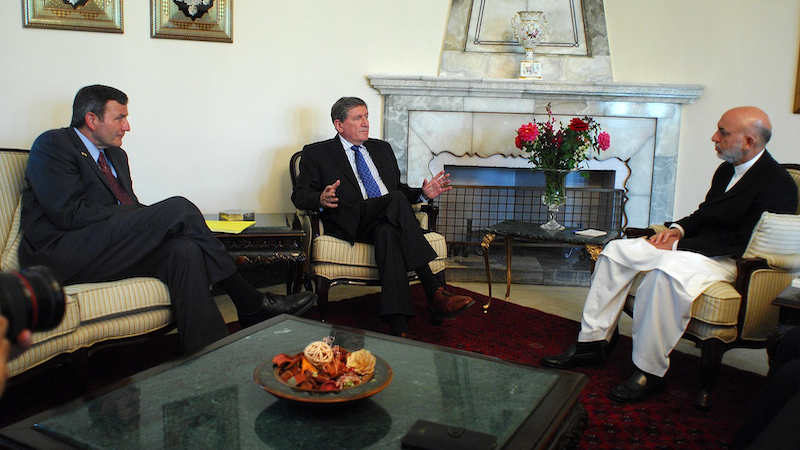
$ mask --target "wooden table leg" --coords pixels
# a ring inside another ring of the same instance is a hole
[[[505,246],[506,264],[506,279],[507,287],[505,299],[509,301],[510,294],[511,280],[511,262],[513,250],[513,236],[508,235],[504,237]]]
[[[304,285],[304,280],[305,274],[303,267],[305,260],[305,255],[300,253],[293,253],[292,258],[288,260],[287,277],[287,295],[289,295],[300,292]]]
[[[490,266],[489,259],[489,249],[491,242],[496,238],[496,234],[491,233],[487,233],[482,240],[481,245],[484,257],[488,286],[488,299],[484,305],[483,304],[484,313],[487,313],[491,303],[492,295],[492,282]]]

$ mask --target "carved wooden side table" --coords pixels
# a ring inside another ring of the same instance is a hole
[[[239,269],[246,269],[270,265],[282,262],[288,264],[287,277],[287,294],[300,291],[302,284],[302,265],[305,261],[306,255],[302,248],[301,240],[306,236],[296,219],[295,213],[260,213],[255,215],[256,223],[239,234],[214,233],[225,246]],[[217,215],[204,215],[207,220],[218,220]]]

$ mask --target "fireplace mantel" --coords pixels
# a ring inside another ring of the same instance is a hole
[[[589,162],[589,168],[611,164],[616,159],[625,162],[631,172],[624,186],[626,193],[625,212],[629,225],[639,227],[672,219],[682,106],[692,102],[702,94],[704,87],[699,85],[638,84],[606,82],[544,81],[510,79],[369,75],[369,82],[383,97],[383,137],[393,146],[403,178],[409,185],[418,186],[442,167],[442,160],[460,159],[465,165],[501,167],[526,167],[525,155],[513,145],[517,129],[522,123],[545,120],[549,103],[556,118],[562,120],[577,116],[593,116],[611,136],[612,147]]]
[[[551,100],[571,100],[604,102],[671,103],[685,104],[691,103],[703,93],[704,86],[694,85],[637,84],[608,82],[584,82],[538,81],[511,79],[459,78],[445,77],[369,75],[370,84],[383,95],[467,97],[514,98],[537,98]]]

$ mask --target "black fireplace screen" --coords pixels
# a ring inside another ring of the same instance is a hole
[[[449,244],[459,243],[466,244],[479,243],[484,235],[483,228],[507,220],[516,220],[537,223],[547,222],[547,208],[541,203],[542,187],[453,186],[453,189],[439,196],[436,201],[439,211],[436,228],[439,233],[443,234]],[[620,189],[603,188],[567,187],[567,203],[560,208],[557,219],[563,226],[581,228],[593,228],[607,230],[620,230],[623,225],[624,191]]]

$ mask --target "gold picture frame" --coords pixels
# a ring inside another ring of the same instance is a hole
[[[123,33],[123,19],[122,0],[23,0],[23,26],[33,28],[63,29],[67,30],[118,33]]]
[[[800,114],[800,57],[798,60],[798,64],[797,77],[795,94],[794,101],[794,114]]]
[[[233,43],[233,0],[151,0],[151,12],[152,38],[161,38],[208,41]]]

